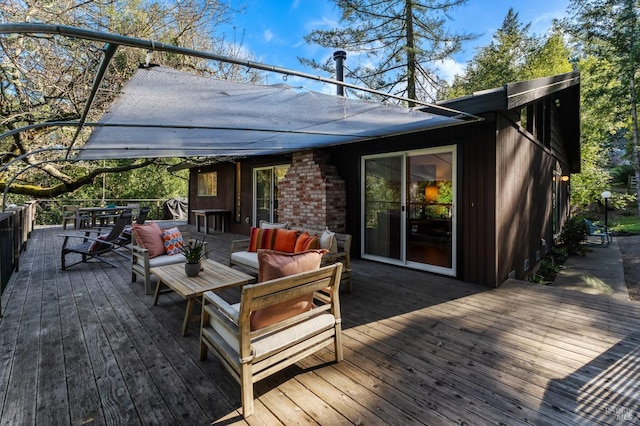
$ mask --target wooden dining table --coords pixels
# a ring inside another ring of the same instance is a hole
[[[122,211],[132,210],[131,206],[97,206],[93,207],[83,207],[79,208],[80,213],[89,213],[91,220],[91,226],[95,228],[98,217],[102,216],[103,217],[114,218],[118,216]]]

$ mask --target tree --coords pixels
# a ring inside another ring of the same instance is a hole
[[[638,123],[636,81],[640,52],[638,36],[640,30],[639,19],[640,7],[636,0],[573,0],[568,10],[575,10],[574,16],[567,22],[570,30],[577,40],[585,58],[592,55],[610,65],[610,79],[600,81],[607,96],[617,99],[618,109],[618,120],[624,120],[630,136],[632,157],[637,180],[640,181],[640,156],[638,150]],[[640,212],[640,195],[637,201],[638,212]],[[620,84],[615,84],[614,80],[618,80]]]
[[[548,37],[537,38],[530,34],[530,23],[525,24],[520,22],[518,13],[510,8],[500,29],[494,34],[493,39],[489,45],[478,49],[476,53],[466,66],[464,75],[455,77],[451,87],[444,91],[444,97],[449,98],[467,95],[477,91],[500,87],[507,83],[570,72],[572,68],[569,59],[569,51],[563,40],[563,35],[559,26],[554,25]]]
[[[104,55],[104,46],[92,41],[66,38],[57,35],[11,34],[0,37],[0,134],[45,121],[75,121],[81,116],[98,66]],[[217,0],[187,0],[166,3],[149,0],[87,0],[83,2],[26,2],[19,0],[4,0],[0,6],[0,22],[33,22],[52,23],[153,40],[178,46],[226,54],[241,51],[240,47],[215,36],[218,25],[229,20],[233,11],[227,3]],[[53,146],[80,147],[89,135],[88,130],[77,134],[74,127],[49,127],[17,132],[0,140],[0,166],[13,162],[0,175],[0,191],[13,176],[20,176],[10,187],[10,192],[35,197],[53,197],[82,188],[104,173],[121,173],[153,165],[174,164],[173,160],[147,159],[123,162],[73,162],[73,155],[60,162],[59,150],[43,151],[18,160],[24,154]],[[120,47],[112,60],[86,121],[97,121],[111,104],[115,96],[140,65],[146,62],[146,52],[137,49]],[[151,60],[156,63],[218,77],[247,81],[260,81],[260,73],[235,66],[181,55],[154,52]]]
[[[443,84],[429,66],[447,58],[461,49],[462,41],[473,39],[475,35],[449,32],[446,27],[447,13],[456,6],[464,4],[467,0],[405,0],[401,2],[390,0],[369,1],[365,0],[334,0],[336,5],[342,10],[342,28],[327,30],[316,30],[305,36],[305,41],[329,48],[340,48],[363,56],[362,64],[346,70],[345,77],[374,89],[416,100],[434,100]],[[332,73],[333,68],[329,59],[324,65],[309,59],[298,58],[303,64]]]

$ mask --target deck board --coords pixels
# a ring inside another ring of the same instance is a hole
[[[3,317],[0,321],[0,425],[85,424],[275,425],[280,424],[541,424],[626,424],[640,421],[640,304],[563,289],[512,281],[494,290],[436,275],[362,260],[353,260],[353,293],[341,293],[345,360],[335,365],[331,346],[256,384],[255,414],[246,420],[241,417],[239,387],[212,355],[202,362],[198,357],[198,322],[190,322],[187,337],[180,334],[186,301],[175,294],[163,294],[155,307],[140,282],[131,283],[130,264],[124,259],[113,257],[122,265],[116,269],[101,263],[81,264],[63,272],[60,267],[61,228],[43,228],[35,230],[27,250],[21,258],[21,271],[14,274],[3,295]],[[216,232],[207,236],[210,258],[226,264],[231,239],[243,236]],[[220,292],[228,300],[239,297],[237,288]]]

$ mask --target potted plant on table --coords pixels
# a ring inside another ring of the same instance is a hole
[[[206,257],[205,246],[205,242],[200,240],[192,240],[187,244],[182,247],[182,253],[186,259],[185,268],[185,272],[187,276],[192,277],[197,276],[201,268],[201,260]]]

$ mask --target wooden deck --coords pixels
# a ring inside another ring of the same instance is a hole
[[[175,295],[163,295],[155,307],[140,283],[130,283],[130,268],[125,261],[120,269],[101,264],[81,265],[61,272],[59,257],[62,228],[36,230],[21,261],[21,271],[13,276],[2,298],[4,318],[0,319],[0,425],[98,424],[163,425],[249,424],[254,425],[299,424],[440,424],[537,424],[627,424],[640,422],[640,304],[515,281],[493,290],[426,273],[361,261],[353,262],[354,293],[341,296],[345,342],[345,362],[331,364],[331,347],[257,384],[256,413],[245,422],[240,415],[239,387],[212,356],[204,362],[198,360],[198,324],[193,322],[186,337],[180,335],[186,301]],[[233,234],[208,235],[212,259],[225,261]]]

